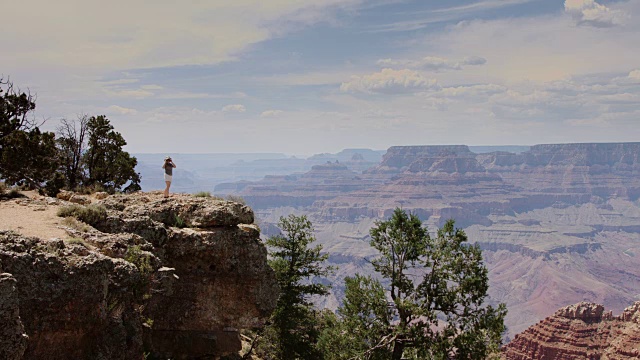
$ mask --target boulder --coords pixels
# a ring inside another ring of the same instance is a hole
[[[91,199],[87,196],[74,194],[67,200],[70,201],[70,202],[82,205],[86,205],[91,204]]]

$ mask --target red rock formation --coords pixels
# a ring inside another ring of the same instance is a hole
[[[554,315],[545,319],[518,335],[507,345],[503,347],[503,358],[509,360],[572,360],[585,359],[594,360],[605,359],[616,360],[636,359],[640,358],[640,301],[636,303],[624,311],[622,315],[614,318],[610,312],[604,312],[604,306],[597,304],[582,302],[558,310]]]

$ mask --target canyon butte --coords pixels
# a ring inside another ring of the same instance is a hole
[[[464,145],[438,146],[397,146],[388,149],[381,162],[364,170],[351,166],[359,160],[340,162],[332,161],[313,167],[309,172],[265,177],[261,181],[228,183],[217,186],[215,192],[232,192],[242,196],[256,212],[262,231],[268,235],[277,230],[274,226],[280,216],[293,212],[307,215],[315,226],[317,238],[329,255],[330,264],[340,267],[333,278],[325,280],[334,284],[332,296],[320,305],[336,308],[343,297],[343,277],[357,273],[374,274],[369,262],[377,253],[369,246],[369,231],[377,221],[388,218],[394,209],[399,207],[417,214],[432,233],[448,219],[455,218],[457,227],[464,228],[470,240],[482,248],[490,279],[489,296],[492,303],[506,303],[509,312],[505,321],[508,328],[507,341],[530,326],[551,315],[560,308],[583,301],[601,304],[615,313],[621,312],[640,298],[640,143],[599,143],[535,145],[520,153],[500,151],[476,154]]]
[[[46,239],[24,236],[12,231],[0,231],[0,359],[24,359],[217,359],[237,352],[242,348],[238,330],[263,326],[275,306],[279,292],[274,273],[267,263],[267,254],[251,209],[238,203],[181,195],[163,199],[161,193],[138,193],[131,195],[116,195],[100,200],[69,194],[61,200],[49,198],[15,200],[18,204],[38,210],[50,206],[70,205],[70,201],[103,206],[85,219],[93,227],[85,225],[65,227],[70,237]]]

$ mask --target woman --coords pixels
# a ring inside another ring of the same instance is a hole
[[[173,162],[170,156],[166,156],[164,160],[164,163],[162,167],[165,171],[164,176],[166,187],[164,191],[164,197],[167,198],[169,197],[169,191],[172,180],[172,172],[173,168],[176,168],[176,166]]]

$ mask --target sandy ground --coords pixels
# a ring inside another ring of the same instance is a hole
[[[0,201],[0,230],[12,230],[27,236],[34,236],[45,239],[56,238],[68,238],[67,233],[58,227],[63,219],[56,215],[58,207],[57,205],[47,205],[43,198],[34,192],[22,192],[30,199],[20,198]]]

